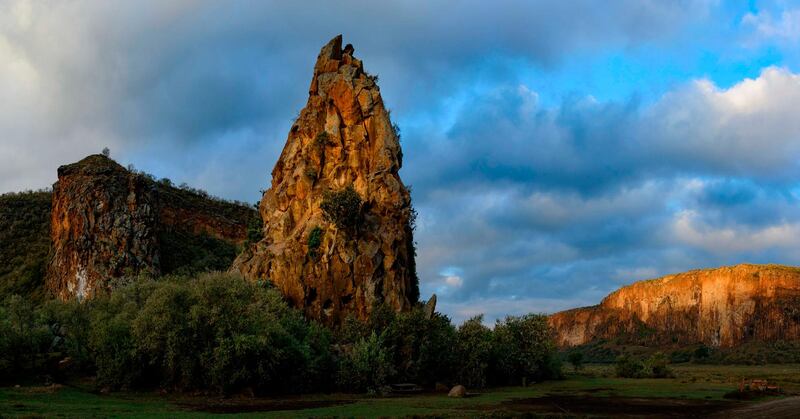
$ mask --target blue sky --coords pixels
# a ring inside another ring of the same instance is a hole
[[[379,75],[383,98],[401,129],[405,156],[401,177],[413,187],[413,198],[420,215],[417,236],[423,297],[437,292],[441,309],[458,321],[481,312],[490,320],[506,314],[544,312],[597,303],[606,293],[632,281],[684,270],[744,262],[800,264],[800,2],[695,0],[537,1],[390,2],[148,1],[116,3],[102,1],[8,0],[0,8],[0,191],[43,187],[55,181],[55,168],[108,146],[119,162],[232,199],[256,201],[282,148],[293,117],[305,103],[313,63],[320,46],[340,32],[372,73]]]

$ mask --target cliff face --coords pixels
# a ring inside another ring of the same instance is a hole
[[[399,140],[384,106],[374,78],[365,73],[361,61],[354,57],[352,45],[342,48],[342,39],[339,35],[323,47],[317,59],[306,105],[291,128],[285,147],[273,170],[271,187],[263,196],[259,209],[265,226],[264,240],[243,253],[233,267],[251,280],[270,280],[295,305],[303,308],[308,316],[330,323],[338,322],[349,313],[365,319],[375,303],[385,303],[397,310],[406,310],[417,300],[418,294],[411,223],[413,215],[409,193],[397,174],[403,161]],[[354,229],[340,228],[322,209],[326,196],[352,187],[363,201],[363,207],[351,206],[347,215],[358,222]]]
[[[145,272],[156,274],[178,271],[190,261],[188,257],[181,257],[192,245],[188,239],[203,237],[205,241],[228,249],[228,264],[216,269],[226,269],[235,256],[235,246],[245,241],[247,220],[253,214],[251,209],[227,203],[210,201],[192,193],[159,183],[145,176],[128,171],[112,160],[101,155],[92,155],[77,163],[60,167],[53,191],[51,219],[51,235],[53,255],[48,267],[46,282],[48,289],[60,298],[85,298],[106,287],[110,279]],[[163,263],[165,259],[171,262],[165,271]]]
[[[557,335],[557,343],[562,346],[572,346],[584,344],[600,338],[609,339],[623,337],[641,344],[676,343],[702,343],[712,346],[731,347],[750,340],[764,341],[800,339],[800,268],[771,265],[738,265],[731,267],[693,271],[635,283],[620,289],[606,297],[599,305],[560,312],[550,316],[550,323]]]

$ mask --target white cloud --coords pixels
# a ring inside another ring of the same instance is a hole
[[[800,223],[785,223],[779,222],[762,227],[755,227],[744,225],[735,225],[713,226],[703,222],[699,214],[693,210],[685,210],[676,214],[672,224],[672,229],[677,242],[694,246],[713,253],[726,254],[748,252],[761,252],[776,249],[786,250],[800,249]]]
[[[743,80],[727,89],[720,89],[708,80],[700,80],[684,88],[667,94],[653,106],[645,111],[639,130],[643,151],[648,150],[671,163],[701,171],[737,176],[750,176],[778,180],[794,180],[800,168],[800,121],[797,111],[800,100],[800,76],[786,69],[771,67],[763,70],[758,78]]]
[[[775,39],[775,40],[792,42],[800,40],[800,9],[789,9],[781,12],[779,17],[775,18],[769,11],[764,11],[757,13],[747,13],[742,19],[742,23],[754,30],[757,41],[770,40]]]

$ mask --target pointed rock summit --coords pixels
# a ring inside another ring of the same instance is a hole
[[[403,184],[398,173],[402,163],[402,154],[397,133],[384,106],[376,80],[364,71],[362,62],[353,56],[354,48],[349,44],[343,49],[341,34],[322,47],[315,66],[307,103],[292,126],[285,146],[272,172],[272,184],[262,197],[259,208],[264,224],[264,239],[241,254],[233,267],[251,280],[271,281],[293,305],[303,308],[307,315],[327,323],[338,323],[349,314],[365,319],[376,304],[384,303],[398,311],[409,309],[419,299],[412,231],[414,215],[408,190]]]

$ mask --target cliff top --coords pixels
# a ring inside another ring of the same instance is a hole
[[[101,154],[94,154],[88,156],[77,162],[61,166],[58,169],[58,176],[61,177],[67,175],[79,174],[88,175],[93,175],[106,174],[114,172],[126,172],[126,169],[112,159]]]
[[[706,268],[696,269],[684,272],[669,274],[654,278],[636,281],[623,286],[608,294],[602,301],[597,304],[589,306],[578,307],[560,311],[553,314],[567,314],[597,308],[608,298],[625,290],[633,287],[666,286],[670,285],[670,282],[689,276],[705,273],[722,272],[734,272],[748,273],[776,271],[793,274],[800,275],[800,267],[791,266],[776,264],[760,264],[743,263],[734,265],[711,268]]]

